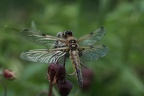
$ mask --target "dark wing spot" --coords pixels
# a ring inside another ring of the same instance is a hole
[[[85,48],[81,48],[80,51],[86,50],[85,49]]]
[[[93,35],[93,32],[91,32],[90,35]]]
[[[42,34],[40,35],[45,36],[47,35],[42,33]]]
[[[23,29],[23,31],[29,31],[29,29]]]
[[[90,46],[90,48],[95,48],[92,46]]]
[[[104,29],[104,27],[99,27],[102,29]]]
[[[104,47],[106,47],[106,45],[101,45]]]

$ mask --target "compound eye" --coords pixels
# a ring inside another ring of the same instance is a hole
[[[65,32],[62,34],[63,38],[66,38],[66,36]]]
[[[70,31],[66,31],[66,35],[72,36],[72,32]]]
[[[72,32],[70,31],[69,30],[68,35],[72,36]]]

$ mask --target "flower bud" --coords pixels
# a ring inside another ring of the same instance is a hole
[[[72,88],[72,83],[70,81],[66,80],[65,82],[58,81],[57,85],[58,87],[59,92],[61,96],[68,96],[68,95],[70,92]]]
[[[3,72],[4,79],[5,78],[9,80],[14,80],[15,78],[15,72],[13,72],[13,71],[8,69],[4,69]]]
[[[83,68],[82,71],[83,78],[85,78],[92,79],[94,76],[94,74],[92,70],[90,69]]]
[[[66,74],[65,69],[65,67],[61,65],[55,63],[51,63],[48,68],[48,80],[52,83],[54,84],[55,83],[59,80],[61,79],[62,80],[66,79],[65,78],[65,72]]]
[[[87,90],[90,86],[92,82],[92,80],[94,76],[93,71],[89,69],[83,68],[82,71],[83,81],[83,85],[82,89],[85,90]]]

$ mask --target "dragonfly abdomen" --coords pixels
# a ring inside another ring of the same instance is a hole
[[[83,80],[82,76],[80,62],[79,57],[78,53],[79,55],[78,50],[72,50],[68,53],[70,53],[70,58],[72,62],[72,63],[74,66],[76,73],[79,85],[82,86],[83,84]]]

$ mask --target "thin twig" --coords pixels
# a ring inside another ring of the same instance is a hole
[[[2,86],[4,89],[4,95],[2,96],[7,96],[7,87],[5,83],[6,82],[3,82],[2,78],[0,78],[0,82]]]
[[[48,96],[52,96],[53,92],[52,91],[53,85],[50,81],[50,88],[49,86]]]

